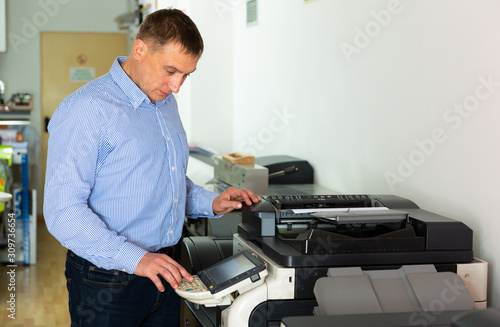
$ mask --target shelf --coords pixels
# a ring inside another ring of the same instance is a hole
[[[8,114],[6,115],[15,114],[28,114],[32,111],[33,107],[33,95],[28,93],[17,93],[13,94],[9,102],[10,103],[0,104],[0,114]]]
[[[9,126],[16,125],[29,125],[32,123],[28,120],[2,120],[0,117],[0,126],[4,126],[9,125]]]
[[[16,110],[6,111],[0,110],[0,117],[5,115],[6,116],[19,115],[23,115],[25,116],[30,114],[32,110]],[[0,105],[0,106],[4,106],[5,105]]]
[[[30,112],[32,111],[0,111],[0,126],[4,126],[9,125],[9,126],[16,125],[29,125],[31,124],[30,117]]]

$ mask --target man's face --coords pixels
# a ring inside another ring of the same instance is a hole
[[[171,93],[177,93],[185,80],[189,74],[195,71],[199,57],[185,53],[180,45],[176,43],[166,45],[159,48],[154,51],[143,42],[142,47],[139,51],[139,60],[138,69],[134,81],[146,94],[153,103],[163,100]]]

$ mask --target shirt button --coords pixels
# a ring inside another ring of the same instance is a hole
[[[175,166],[172,166],[172,171],[175,171]]]
[[[173,234],[173,230],[170,230],[169,233],[172,234]]]
[[[208,215],[208,212],[205,211],[204,214],[207,215]]]
[[[170,139],[169,137],[166,138],[168,142]]]
[[[174,202],[178,202],[178,199],[174,199]]]

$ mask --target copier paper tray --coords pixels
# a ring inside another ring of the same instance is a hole
[[[373,231],[358,231],[356,236],[350,236],[317,229],[312,229],[300,234],[294,239],[286,239],[287,243],[304,254],[329,254],[352,253],[372,253],[394,251],[425,251],[425,238],[416,235],[414,229],[410,227],[401,229],[387,232],[380,235],[372,236]],[[286,240],[281,236],[277,237]]]
[[[325,209],[328,211],[311,212],[311,216],[318,218],[321,220],[338,224],[368,224],[373,223],[377,224],[384,223],[402,222],[408,220],[408,213],[403,211],[387,209],[379,210],[374,210],[383,208],[363,208],[361,210],[358,208],[347,208],[347,210],[330,211],[330,209]]]
[[[314,315],[364,314],[394,312],[404,312],[465,310],[475,309],[475,304],[462,279],[457,274],[449,272],[437,272],[433,265],[412,265],[393,270],[384,270],[362,271],[360,267],[340,268],[331,268],[325,277],[318,279],[313,290],[319,305],[314,310]],[[444,299],[444,300],[436,304],[436,299]]]

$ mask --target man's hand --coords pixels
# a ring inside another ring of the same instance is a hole
[[[257,203],[261,201],[261,198],[255,195],[254,193],[247,189],[240,189],[235,187],[231,187],[227,189],[214,199],[212,206],[213,213],[218,215],[227,213],[235,209],[240,209],[242,206],[242,202],[245,202],[249,207],[253,203]]]
[[[152,280],[160,292],[163,292],[165,289],[158,275],[160,275],[171,285],[173,289],[177,288],[183,277],[190,282],[193,282],[193,277],[177,262],[165,254],[155,253],[147,253],[142,258],[136,268],[134,274],[140,276],[147,277]]]

